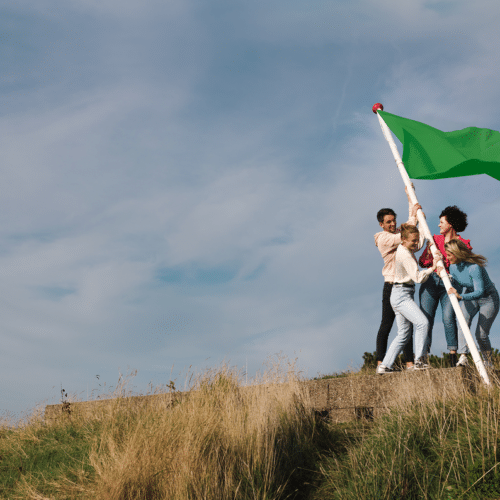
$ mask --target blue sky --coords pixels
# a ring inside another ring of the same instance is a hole
[[[371,106],[382,101],[386,110],[448,131],[475,125],[500,130],[498,57],[500,12],[496,2],[434,1],[235,1],[40,0],[36,3],[21,0],[0,5],[0,145],[2,153],[0,213],[0,309],[2,344],[0,371],[0,412],[17,416],[37,404],[58,403],[60,387],[81,400],[117,383],[119,374],[137,370],[132,387],[139,392],[174,379],[181,388],[186,374],[226,362],[253,376],[268,358],[282,352],[310,377],[361,366],[363,352],[373,351],[381,314],[382,260],[372,240],[379,227],[374,216],[380,207],[392,206],[404,223],[407,209],[404,187]],[[469,225],[463,236],[471,239],[474,249],[488,257],[491,280],[500,284],[500,240],[495,230],[500,224],[500,183],[484,175],[468,178],[414,182],[432,232],[438,232],[438,215],[446,205],[456,204],[469,214]],[[434,331],[433,352],[439,354],[446,346],[439,316]],[[500,347],[500,323],[491,332],[493,347]]]

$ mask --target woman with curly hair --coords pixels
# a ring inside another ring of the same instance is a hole
[[[457,354],[458,342],[456,316],[445,288],[436,271],[429,278],[420,288],[419,293],[420,306],[429,322],[429,350],[432,339],[432,331],[436,312],[439,302],[441,305],[443,322],[448,349],[450,353],[451,366],[455,366],[457,362]],[[442,258],[447,272],[448,272],[450,264],[445,247],[445,244],[453,240],[461,241],[471,250],[470,240],[465,240],[458,234],[467,228],[467,215],[456,206],[448,206],[441,212],[439,226],[440,234],[432,236]],[[429,245],[419,259],[420,267],[427,268],[432,267],[434,260]]]
[[[461,301],[461,308],[469,328],[475,315],[479,312],[479,317],[476,332],[476,338],[482,354],[484,362],[487,367],[493,367],[491,359],[491,344],[489,338],[489,333],[493,322],[499,312],[500,304],[499,295],[487,272],[484,267],[487,261],[482,255],[474,254],[462,241],[452,240],[445,244],[445,248],[450,264],[449,270],[453,288],[449,289],[448,294],[453,294]],[[460,358],[461,364],[468,364],[466,355],[469,351],[462,331],[459,326],[458,345],[458,353],[461,354]],[[438,267],[436,271],[441,272],[442,268]]]

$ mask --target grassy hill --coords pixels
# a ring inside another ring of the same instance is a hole
[[[308,394],[292,366],[272,368],[250,387],[242,386],[238,373],[225,367],[204,374],[194,381],[192,389],[168,409],[162,404],[144,411],[117,405],[108,412],[89,419],[67,418],[47,425],[38,412],[16,429],[4,424],[0,431],[0,497],[11,499],[152,499],[282,499],[289,498],[319,500],[338,499],[500,499],[500,393],[498,387],[481,390],[476,394],[449,394],[445,397],[429,394],[404,403],[372,422],[354,421],[348,424],[331,424],[315,414],[308,403]],[[356,372],[342,375],[356,377]]]

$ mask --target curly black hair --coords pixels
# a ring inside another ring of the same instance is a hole
[[[447,222],[452,226],[454,230],[458,233],[462,232],[466,228],[468,224],[467,219],[467,215],[462,211],[455,205],[453,206],[448,206],[441,212],[440,217],[446,217]]]

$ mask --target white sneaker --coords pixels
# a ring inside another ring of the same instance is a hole
[[[418,359],[417,359],[414,364],[414,370],[423,370],[430,369],[431,367],[431,366],[422,360],[422,358]]]
[[[379,374],[391,373],[393,370],[381,364],[377,366],[376,373]]]
[[[459,359],[456,365],[457,366],[469,366],[469,361],[468,363],[467,355],[465,354],[461,354]]]

